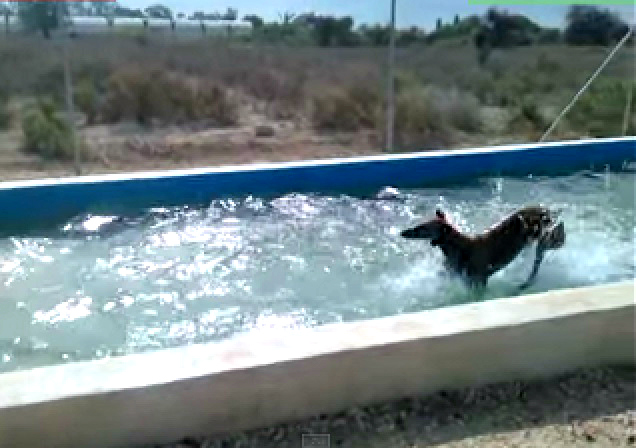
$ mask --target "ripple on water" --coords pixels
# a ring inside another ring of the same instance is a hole
[[[459,227],[468,232],[482,231],[521,205],[537,202],[562,209],[568,235],[565,247],[547,255],[531,292],[609,282],[635,276],[634,173],[580,173],[574,176],[551,178],[487,178],[456,187],[400,191],[388,186],[372,198],[291,194],[270,200],[252,197],[214,201],[206,208],[156,208],[134,217],[81,216],[63,226],[58,234],[43,238],[8,238],[0,240],[0,282],[4,286],[0,303],[0,371],[114,355],[226,338],[238,332],[284,331],[293,328],[397,314],[510,295],[531,270],[532,252],[528,250],[508,267],[491,278],[486,296],[476,297],[459,281],[443,271],[441,254],[425,243],[399,239],[399,230],[431,215],[436,207],[442,207]]]

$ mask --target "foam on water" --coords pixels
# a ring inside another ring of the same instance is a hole
[[[270,200],[255,198],[218,200],[205,209],[153,209],[133,217],[85,216],[66,223],[55,236],[36,238],[7,238],[0,241],[0,371],[221,339],[244,331],[283,331],[289,328],[391,315],[516,294],[516,287],[524,281],[531,268],[534,252],[530,249],[491,279],[486,293],[478,297],[443,269],[441,254],[425,242],[400,239],[399,231],[431,216],[436,207],[442,207],[462,230],[480,232],[524,204],[538,203],[562,209],[567,235],[565,247],[547,254],[531,292],[603,283],[635,277],[634,173],[580,173],[574,176],[550,178],[488,178],[458,187],[400,191],[385,188],[375,199],[292,194]]]

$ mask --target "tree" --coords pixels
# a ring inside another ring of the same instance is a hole
[[[458,14],[457,13],[454,17],[454,21],[453,23],[456,27],[459,24],[460,20],[460,18]]]
[[[59,27],[63,22],[64,18],[68,16],[68,5],[64,3],[39,1],[40,2],[21,2],[17,4],[17,11],[18,17],[24,28],[29,31],[40,31],[45,39],[50,39],[50,35],[51,31]]]
[[[441,29],[442,25],[442,19],[440,18],[439,17],[436,21],[436,30],[437,30]]]
[[[172,20],[173,18],[173,13],[170,8],[160,4],[156,4],[146,7],[144,11],[149,18],[159,19],[163,19]]]
[[[250,23],[253,29],[258,29],[262,28],[264,24],[264,20],[260,17],[256,15],[252,14],[243,17],[243,21],[246,22]]]
[[[351,45],[355,42],[355,37],[352,31],[354,20],[349,16],[338,18],[331,16],[316,16],[313,21],[313,30],[314,38],[319,46],[344,46]]]
[[[523,15],[511,14],[505,11],[500,11],[494,8],[490,8],[486,14],[483,23],[477,33],[475,39],[476,46],[481,49],[486,46],[493,47],[506,47],[531,44],[536,40],[541,28],[535,23]]]
[[[601,9],[592,5],[572,5],[568,11],[566,18],[567,25],[565,31],[565,40],[568,44],[577,45],[601,45],[605,46],[620,39],[628,32],[629,28],[627,24],[615,13],[613,13],[607,9]]]
[[[290,25],[296,16],[294,13],[288,12],[286,12],[281,15],[280,12],[278,15],[283,25]]]
[[[373,46],[386,46],[389,44],[390,28],[386,25],[376,24],[371,27],[364,25],[359,28],[359,32],[368,43]]]
[[[412,44],[418,41],[425,41],[425,33],[415,26],[413,26],[408,29],[404,30],[399,30],[397,33],[396,42],[396,46],[407,46]]]
[[[235,9],[231,8],[227,8],[226,12],[222,15],[221,15],[219,19],[225,21],[234,21],[237,19],[238,15],[238,11]]]

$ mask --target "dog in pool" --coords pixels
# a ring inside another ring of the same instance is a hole
[[[559,213],[542,206],[529,206],[518,210],[485,232],[474,236],[463,233],[449,221],[444,213],[438,209],[435,218],[400,233],[402,237],[410,239],[428,239],[433,247],[439,247],[444,255],[446,268],[463,277],[471,287],[485,288],[489,277],[506,266],[516,258],[523,249],[536,242],[537,244],[534,264],[529,277],[519,288],[524,289],[533,282],[546,251],[561,248],[565,242],[565,231],[563,222],[557,222]]]

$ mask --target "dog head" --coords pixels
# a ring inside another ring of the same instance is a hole
[[[439,244],[450,234],[455,231],[454,227],[448,221],[444,213],[438,209],[435,218],[412,228],[404,230],[399,235],[408,239],[427,239],[431,240],[431,245],[435,246]]]
[[[520,211],[517,215],[523,230],[523,232],[533,239],[538,239],[546,232],[551,231],[557,224],[557,222],[561,213],[561,210],[551,210],[547,208],[539,206],[535,206],[533,207],[528,207]]]
[[[563,222],[559,222],[559,223],[549,229],[545,230],[539,239],[539,245],[545,250],[553,250],[558,249],[564,246],[566,237],[565,228]]]

